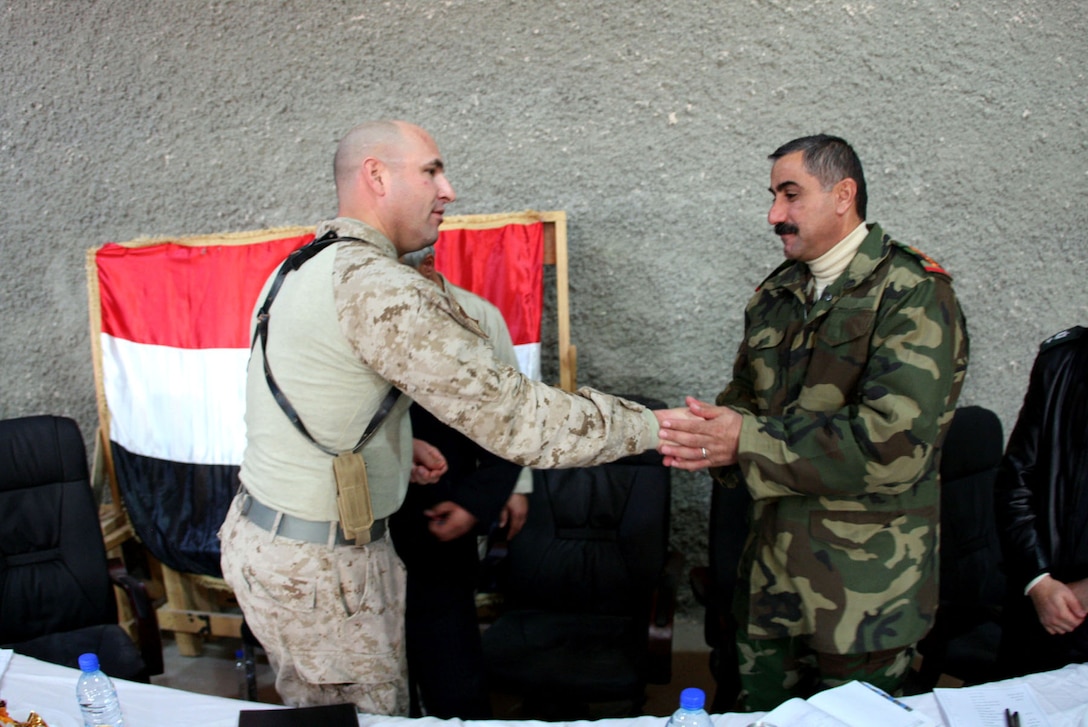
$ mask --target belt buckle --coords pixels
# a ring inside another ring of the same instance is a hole
[[[248,515],[252,505],[253,499],[248,492],[244,491],[240,493],[243,497],[240,507],[240,514],[244,517]]]

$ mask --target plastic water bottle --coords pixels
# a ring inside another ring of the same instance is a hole
[[[236,661],[235,666],[238,682],[238,698],[244,700],[257,701],[256,685],[255,662],[253,656],[244,649],[238,649],[236,653]]]
[[[111,680],[100,668],[98,657],[93,653],[87,653],[79,656],[78,661],[81,673],[77,683],[76,691],[85,727],[123,727],[124,722],[116,690]]]
[[[680,707],[673,714],[669,720],[668,727],[713,727],[710,717],[704,708],[706,696],[703,690],[695,687],[682,690],[680,697]]]

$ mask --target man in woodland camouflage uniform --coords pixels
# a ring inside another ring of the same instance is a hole
[[[275,292],[275,303],[254,324],[259,336],[249,364],[246,405],[246,446],[240,471],[241,488],[221,529],[223,573],[276,673],[276,688],[285,703],[296,707],[349,701],[370,714],[405,714],[408,704],[404,649],[404,571],[385,529],[386,519],[401,505],[410,477],[433,481],[445,469],[443,460],[412,439],[408,414],[411,397],[444,422],[508,460],[536,468],[595,464],[657,447],[657,418],[642,406],[586,389],[573,395],[530,380],[496,358],[482,330],[445,291],[396,259],[436,241],[445,206],[456,198],[434,139],[421,128],[402,122],[374,122],[354,128],[339,143],[334,164],[340,216],[317,226],[318,252],[274,287],[270,278],[259,301]],[[374,524],[342,529],[337,488],[354,494],[369,487],[366,509],[352,496],[349,522],[366,522],[365,509],[371,511]],[[362,448],[363,469],[354,448],[393,388],[403,393]],[[289,419],[285,399],[298,415]]]
[[[662,450],[668,464],[691,470],[710,466],[717,481],[729,487],[746,486],[753,500],[748,541],[741,560],[735,605],[739,659],[747,709],[766,710],[785,700],[854,679],[864,679],[892,693],[901,687],[916,643],[930,628],[938,600],[938,454],[965,376],[968,346],[965,324],[948,275],[928,257],[889,238],[878,225],[865,223],[866,191],[860,161],[845,140],[818,135],[794,140],[772,154],[770,222],[783,242],[786,261],[762,283],[746,308],[745,329],[730,382],[714,406],[689,397],[688,407],[660,413]]]

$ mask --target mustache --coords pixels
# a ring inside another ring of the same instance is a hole
[[[774,227],[775,234],[780,236],[790,234],[798,234],[798,227],[792,224],[783,222],[784,223],[777,223]]]

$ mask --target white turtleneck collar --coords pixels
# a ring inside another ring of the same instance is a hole
[[[849,265],[861,244],[868,234],[868,229],[863,221],[860,225],[821,256],[807,263],[815,284],[813,299],[818,298],[828,286],[836,280]]]

